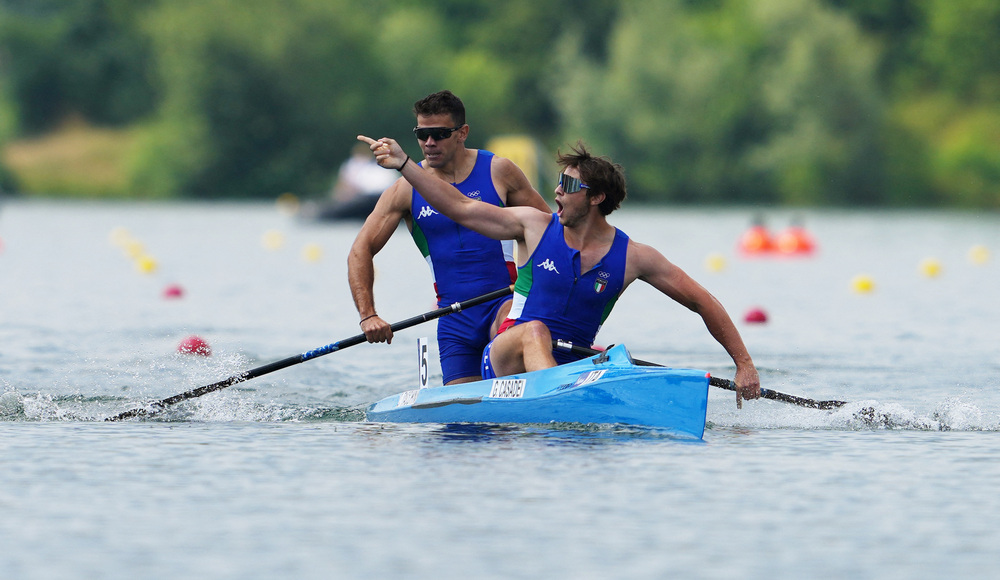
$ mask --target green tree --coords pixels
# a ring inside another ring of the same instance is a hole
[[[148,126],[133,165],[133,188],[141,194],[155,196],[182,194],[207,197],[273,197],[285,191],[308,192],[327,187],[332,172],[360,131],[383,132],[381,105],[394,100],[368,47],[374,38],[372,13],[347,0],[264,0],[250,4],[236,0],[174,1],[153,11],[146,25],[155,46],[164,89],[164,104],[155,121]]]
[[[765,49],[755,67],[764,108],[771,117],[766,138],[747,152],[747,158],[753,167],[761,171],[778,191],[783,202],[795,204],[877,204],[885,201],[883,166],[884,143],[881,138],[884,121],[884,104],[876,75],[877,51],[863,36],[851,20],[815,2],[772,0],[753,3],[753,21],[764,38]]]
[[[806,204],[878,201],[880,180],[878,131],[881,121],[881,104],[874,72],[873,52],[849,20],[814,2],[792,2],[781,0],[702,2],[638,0],[628,3],[613,32],[606,63],[583,58],[577,34],[567,34],[559,56],[568,81],[558,93],[566,138],[583,137],[625,165],[636,198],[688,202],[717,202],[726,200]]]
[[[938,0],[923,0],[918,4],[921,10],[921,26],[913,31],[911,41],[915,56],[907,67],[900,69],[892,108],[893,130],[901,137],[891,153],[890,168],[896,176],[918,173],[926,197],[946,204],[973,207],[1000,207],[1000,40],[996,33],[1000,26],[1000,6],[988,1],[979,0],[957,3]]]
[[[572,29],[580,34],[582,55],[602,60],[606,55],[611,23],[617,18],[619,7],[618,0],[509,0],[502,2],[491,0],[434,0],[421,2],[420,12],[438,14],[444,25],[444,35],[454,59],[441,55],[432,57],[450,64],[444,81],[467,102],[469,111],[476,115],[476,128],[488,135],[526,131],[546,139],[558,133],[558,120],[551,93],[553,82],[552,55],[563,30]]]
[[[137,26],[137,20],[153,0],[41,0],[31,3],[9,3],[0,10],[0,49],[4,55],[2,71],[6,95],[16,106],[19,130],[31,134],[49,129],[75,113],[100,124],[120,125],[148,115],[155,107],[158,95],[154,76],[148,74],[149,48]]]
[[[164,89],[163,107],[146,131],[134,163],[134,190],[149,195],[245,196],[268,197],[283,191],[312,192],[324,189],[358,133],[401,136],[412,123],[412,103],[429,93],[449,87],[465,100],[473,127],[472,142],[480,146],[493,134],[530,130],[544,135],[555,130],[550,101],[539,82],[553,36],[547,33],[545,21],[559,21],[561,7],[569,20],[593,29],[611,4],[608,0],[588,0],[588,4],[606,8],[586,18],[575,16],[568,1],[553,5],[517,0],[514,6],[478,0],[453,6],[429,2],[375,2],[362,5],[344,0],[263,0],[250,5],[234,0],[181,1],[162,4],[147,20]]]

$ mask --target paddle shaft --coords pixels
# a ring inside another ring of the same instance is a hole
[[[147,416],[158,412],[167,406],[204,395],[251,379],[332,353],[367,341],[364,333],[297,355],[273,362],[227,378],[223,380],[154,402],[146,407],[133,409],[105,419],[107,421],[118,421],[139,416]],[[508,295],[513,291],[511,286],[487,294],[432,311],[392,324],[391,329],[395,332]]]
[[[826,410],[838,408],[846,404],[846,402],[833,400],[819,401],[787,394],[768,389],[760,388],[761,397],[806,407]],[[553,340],[553,347],[569,351],[586,356],[600,355],[602,351],[590,348],[578,346],[564,341]],[[709,377],[709,385],[736,392],[736,384],[732,380],[714,377]],[[634,363],[641,366],[653,366],[662,367],[664,365],[632,358]]]

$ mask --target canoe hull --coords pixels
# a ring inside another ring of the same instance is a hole
[[[704,432],[709,378],[705,371],[634,365],[624,346],[617,346],[602,355],[544,370],[466,384],[413,390],[388,397],[370,406],[366,415],[370,422],[434,422],[545,423],[556,422],[640,425],[661,428],[678,434],[701,438]]]

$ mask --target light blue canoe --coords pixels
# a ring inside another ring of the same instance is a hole
[[[600,355],[547,369],[465,384],[411,390],[385,398],[371,405],[367,411],[367,420],[374,422],[424,422],[447,423],[481,422],[496,423],[574,423],[623,424],[661,428],[676,434],[701,438],[705,427],[709,381],[709,374],[701,370],[636,365],[624,345],[618,345]]]

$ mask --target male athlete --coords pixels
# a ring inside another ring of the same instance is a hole
[[[399,170],[434,206],[460,224],[495,239],[515,239],[519,245],[519,264],[514,303],[501,331],[483,352],[482,375],[486,378],[548,368],[571,359],[572,355],[553,351],[552,338],[589,346],[621,293],[636,279],[645,281],[675,301],[700,315],[709,331],[735,361],[737,396],[749,399],[760,397],[759,375],[741,337],[727,312],[713,295],[652,247],[635,241],[607,222],[606,216],[619,207],[626,194],[626,181],[621,167],[604,158],[592,156],[582,144],[557,159],[563,170],[555,190],[557,213],[526,207],[502,208],[472,202],[453,187],[413,163],[393,139],[357,138],[369,144],[381,166]]]
[[[391,342],[393,334],[390,325],[376,313],[373,292],[374,271],[373,258],[385,245],[401,220],[405,222],[415,242],[430,265],[439,307],[461,302],[509,286],[516,276],[513,260],[513,243],[494,240],[459,225],[441,213],[404,179],[398,179],[381,196],[353,243],[348,260],[349,285],[361,320],[360,325],[369,342]],[[547,213],[550,209],[519,168],[511,161],[484,150],[468,149],[465,143],[470,131],[462,101],[449,90],[429,95],[415,103],[416,126],[413,130],[424,156],[423,163],[410,162],[439,181],[451,184],[469,201],[494,206],[528,206]],[[481,353],[510,308],[510,296],[439,318],[437,336],[444,385],[480,380]]]

